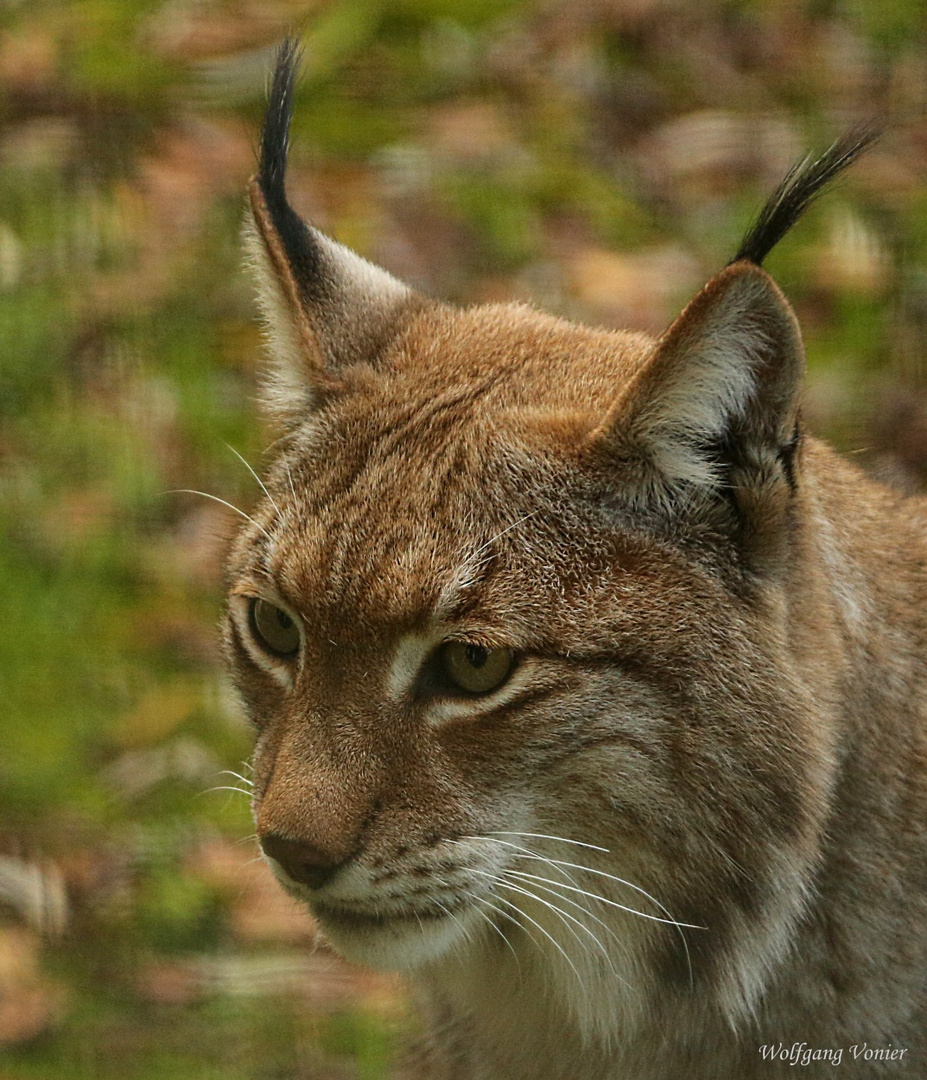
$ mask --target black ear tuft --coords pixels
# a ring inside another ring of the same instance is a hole
[[[264,198],[267,210],[300,291],[306,300],[319,300],[326,291],[327,283],[319,247],[310,230],[287,201],[285,183],[289,145],[289,133],[293,109],[293,97],[296,74],[301,55],[301,49],[296,39],[286,38],[278,50],[261,140],[259,165],[256,179]]]
[[[867,150],[878,139],[880,132],[873,123],[852,127],[817,159],[808,156],[790,169],[768,201],[745,237],[731,263],[744,260],[759,266],[772,249],[798,220],[807,208],[830,182]]]
[[[281,45],[277,51],[271,89],[262,133],[258,177],[266,199],[285,202],[284,186],[289,144],[289,132],[293,109],[293,93],[297,67],[302,53],[296,39],[288,38]]]
[[[277,52],[263,131],[257,172],[248,183],[249,209],[244,231],[245,249],[257,278],[258,298],[265,320],[273,366],[266,387],[266,405],[271,414],[288,425],[298,425],[342,384],[342,369],[360,363],[374,363],[410,308],[425,303],[409,287],[303,221],[286,199],[286,175],[290,127],[300,50],[297,41],[288,37]]]

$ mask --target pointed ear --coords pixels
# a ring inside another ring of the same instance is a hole
[[[262,138],[259,169],[249,186],[250,210],[245,226],[245,252],[257,275],[259,303],[264,316],[273,368],[264,396],[269,411],[287,423],[296,422],[337,387],[341,370],[353,364],[371,361],[396,329],[403,310],[416,300],[416,293],[395,278],[306,224],[288,203],[285,190],[288,139],[298,48],[289,40],[279,50]]]
[[[713,278],[660,338],[653,351],[624,390],[598,434],[622,459],[634,463],[641,497],[690,505],[720,496],[735,505],[740,523],[757,527],[773,494],[787,494],[794,487],[800,393],[804,369],[804,354],[797,322],[784,296],[763,269],[743,260],[730,266]]]

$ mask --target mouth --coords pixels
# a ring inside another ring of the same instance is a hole
[[[436,923],[453,915],[454,909],[450,907],[418,909],[414,911],[376,912],[360,911],[342,907],[337,907],[315,901],[312,905],[313,912],[325,925],[345,931],[361,932],[368,930],[399,928],[407,926],[423,926]]]
[[[336,950],[349,959],[375,969],[386,971],[409,971],[440,959],[466,936],[471,919],[464,904],[399,909],[386,911],[352,909],[312,900],[310,906],[326,937]]]

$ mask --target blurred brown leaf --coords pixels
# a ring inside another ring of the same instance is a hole
[[[666,326],[682,299],[698,289],[702,271],[693,256],[680,247],[671,245],[623,255],[596,247],[584,247],[576,251],[567,261],[570,283],[576,296],[588,313],[589,318],[604,325],[659,332]]]
[[[0,927],[0,1046],[27,1042],[37,1037],[64,1014],[66,1000],[63,989],[40,971],[41,942],[38,935],[24,928]]]

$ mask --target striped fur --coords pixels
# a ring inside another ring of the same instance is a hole
[[[294,219],[282,187],[295,50],[282,52],[253,197],[253,244],[279,367],[274,412],[285,424],[261,501],[232,551],[227,645],[232,671],[255,728],[254,813],[269,864],[284,886],[311,907],[334,946],[360,963],[405,972],[431,1026],[418,1066],[432,1080],[746,1080],[791,1075],[790,1065],[763,1059],[760,1045],[846,1046],[841,1077],[927,1076],[927,504],[882,490],[800,428],[801,334],[785,298],[758,264],[816,187],[857,151],[848,147],[777,196],[733,264],[716,276],[660,338],[582,328],[513,304],[458,309],[420,297]],[[440,665],[447,641],[512,652],[512,670],[486,693],[461,692]],[[255,613],[257,599],[281,613],[272,648]],[[905,1048],[902,1060],[852,1058],[849,1046]]]

